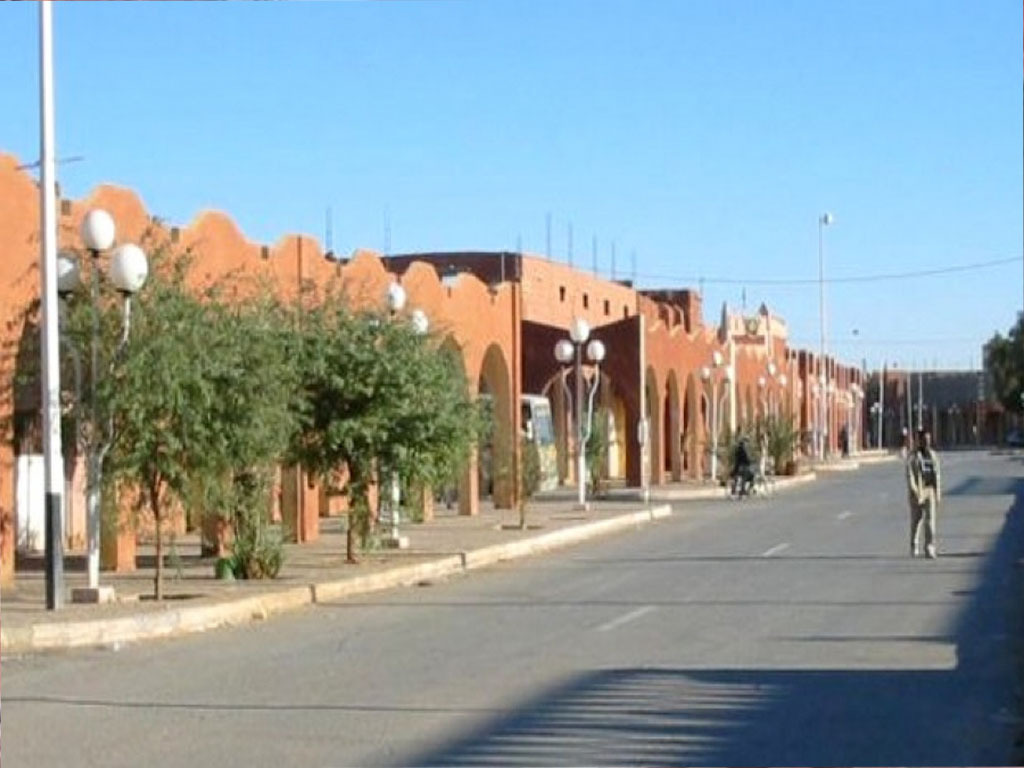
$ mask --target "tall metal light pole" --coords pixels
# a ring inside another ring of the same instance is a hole
[[[823,389],[827,384],[826,359],[826,325],[825,302],[824,265],[823,228],[830,225],[834,222],[834,217],[830,212],[825,212],[818,219],[819,292],[820,346],[819,363],[821,383]],[[819,459],[824,459],[826,451],[825,445],[827,437],[827,414],[826,397],[823,396],[819,402]]]
[[[885,383],[886,373],[886,367],[884,361],[880,375],[880,386],[878,402],[879,407],[877,420],[878,424],[877,449],[881,450],[883,446],[884,414]]]
[[[52,9],[50,0],[42,0],[39,5],[40,19],[40,112],[41,142],[40,163],[41,173],[40,194],[41,226],[42,380],[42,407],[46,494],[45,499],[45,537],[46,605],[48,610],[59,610],[64,604],[63,543],[63,498],[64,474],[61,439],[59,336],[57,292],[57,249],[52,30]]]

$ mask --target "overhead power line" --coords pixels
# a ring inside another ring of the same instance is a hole
[[[1024,255],[1014,257],[975,262],[938,268],[910,271],[827,278],[823,281],[827,284],[867,283],[902,280],[974,271],[1024,261]],[[783,278],[715,277],[687,276],[647,273],[638,273],[638,278],[686,283],[693,283],[733,285],[773,285],[782,286],[815,285],[819,283],[818,278]]]

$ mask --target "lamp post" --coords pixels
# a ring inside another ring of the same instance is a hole
[[[811,411],[813,415],[813,430],[815,438],[815,453],[820,459],[822,442],[821,432],[822,428],[820,423],[821,413],[820,401],[822,393],[821,392],[820,379],[816,379],[811,383],[810,394],[812,402]]]
[[[576,452],[578,496],[577,500],[579,509],[587,509],[586,494],[586,456],[585,449],[591,433],[591,423],[593,415],[594,398],[599,384],[599,367],[606,355],[605,345],[598,338],[587,343],[590,335],[590,327],[585,319],[576,317],[570,325],[569,339],[562,339],[557,342],[554,349],[554,356],[559,363],[567,367],[570,363],[574,363],[575,387]],[[584,402],[586,385],[583,378],[583,366],[584,346],[588,360],[596,366],[593,380],[586,395],[587,403],[586,419],[584,419]]]
[[[101,513],[103,465],[112,441],[110,415],[101,413],[97,398],[101,374],[100,347],[101,343],[100,301],[101,257],[110,250],[106,279],[122,298],[122,331],[112,358],[105,364],[110,365],[120,356],[129,338],[132,300],[148,278],[148,260],[142,249],[129,242],[113,248],[117,232],[113,220],[102,208],[87,212],[81,224],[80,235],[89,257],[90,358],[88,395],[85,401],[88,423],[83,431],[76,420],[75,441],[84,448],[86,459],[87,588],[73,590],[73,602],[106,602],[113,599],[113,588],[99,585]],[[66,250],[58,256],[58,291],[65,306],[81,285],[80,265],[76,253]],[[83,408],[79,370],[81,358],[73,340],[65,335],[64,340],[74,356],[76,372],[75,410]]]
[[[383,542],[384,546],[395,549],[405,549],[409,547],[409,539],[400,535],[399,527],[400,521],[401,490],[398,472],[392,469],[389,482],[389,513],[390,535]],[[391,282],[388,287],[386,294],[386,301],[392,323],[407,304],[407,295],[405,289],[397,282]],[[429,331],[429,319],[424,311],[417,308],[410,311],[409,322],[414,332],[421,337]]]
[[[723,366],[724,359],[722,353],[716,350],[712,355],[712,365],[702,367],[701,372],[701,378],[710,387],[712,445],[711,456],[711,480],[716,481],[718,473],[719,403],[719,397],[717,391],[719,379],[730,385],[733,377],[733,370],[731,365]],[[729,392],[728,385],[722,395],[723,399]]]
[[[820,330],[820,359],[822,383],[823,388],[826,382],[824,382],[826,361],[826,324],[825,301],[824,264],[823,231],[825,227],[834,223],[834,216],[828,211],[818,217],[818,250],[819,272],[819,308]],[[821,397],[819,404],[820,427],[822,431],[819,441],[819,459],[824,459],[826,451],[827,427],[827,418],[825,397]]]
[[[46,606],[48,610],[58,610],[64,606],[64,584],[62,534],[64,479],[61,443],[59,332],[57,312],[57,276],[56,261],[57,239],[53,75],[52,6],[49,0],[39,2],[40,58],[40,202],[41,321],[41,393],[45,482],[45,580]]]

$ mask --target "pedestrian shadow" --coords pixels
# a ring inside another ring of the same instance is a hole
[[[982,496],[1005,495],[1020,497],[1024,494],[1024,478],[1015,477],[971,476],[945,492],[947,496]]]
[[[992,549],[979,564],[979,580],[970,593],[968,605],[949,628],[926,637],[894,634],[875,639],[865,663],[840,669],[805,668],[791,669],[752,668],[724,669],[627,667],[581,671],[527,696],[501,714],[482,719],[433,749],[399,757],[395,764],[432,766],[665,765],[884,766],[999,765],[1020,764],[1020,706],[1013,694],[1020,672],[1005,639],[1022,637],[1021,574],[1015,563],[1024,553],[1024,510],[1020,481],[1014,478],[972,478],[959,492],[986,495],[1010,492],[1016,496]],[[922,650],[918,668],[905,669],[903,654],[886,661],[887,642]],[[800,642],[858,643],[864,638],[823,635]],[[945,653],[926,654],[928,647]]]

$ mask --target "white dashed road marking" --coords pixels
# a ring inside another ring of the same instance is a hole
[[[777,545],[762,553],[761,557],[771,557],[789,548],[790,544],[788,543],[782,543]]]
[[[596,631],[603,632],[610,631],[641,617],[655,610],[655,606],[648,605],[629,612],[598,627]]]
[[[838,520],[844,520],[852,516],[852,512],[848,510],[844,510],[844,511],[840,513],[837,517]]]

